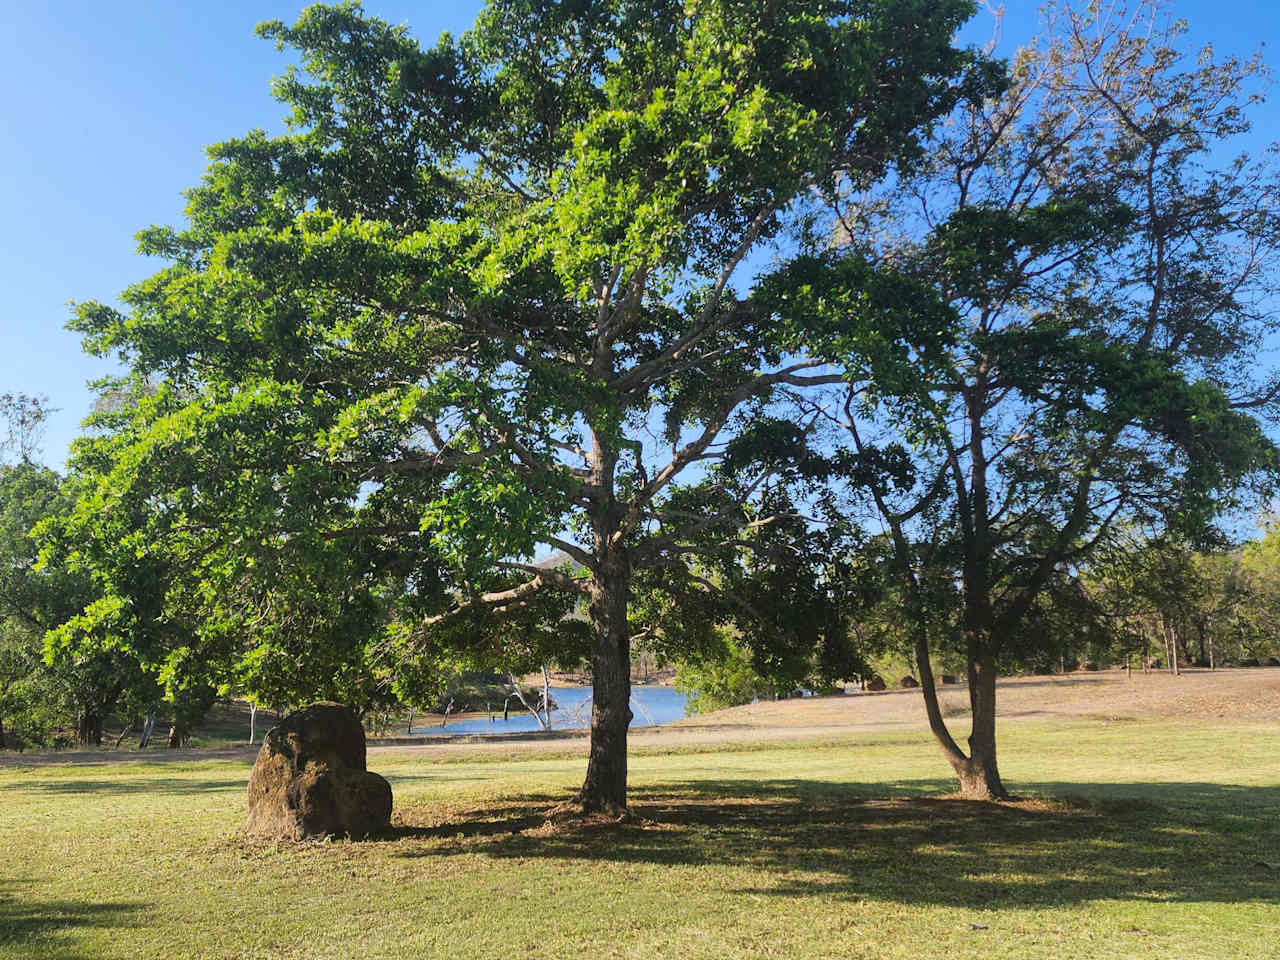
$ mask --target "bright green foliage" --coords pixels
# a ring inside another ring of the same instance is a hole
[[[1222,645],[1223,656],[1233,656],[1238,659],[1280,657],[1280,531],[1271,522],[1264,536],[1248,544],[1225,560],[1211,555],[1201,561],[1202,574],[1217,586],[1215,612],[1211,627],[1223,632]]]
[[[348,641],[353,662],[371,660],[361,641],[388,625],[371,662],[393,676],[492,646],[499,621],[558,621],[590,594],[599,723],[626,732],[626,608],[633,571],[684,562],[733,529],[776,465],[740,455],[738,473],[707,494],[727,510],[699,525],[668,509],[677,476],[722,454],[725,442],[777,399],[777,390],[831,382],[766,305],[740,296],[742,264],[791,230],[807,197],[879,178],[898,162],[918,158],[921,127],[993,83],[993,68],[950,44],[970,0],[809,0],[784,4],[707,0],[684,3],[493,1],[469,33],[426,48],[351,4],[309,7],[295,25],[265,24],[260,33],[300,52],[303,68],[278,80],[276,95],[292,109],[292,133],[273,139],[258,132],[214,146],[204,183],[190,192],[185,227],[144,230],[140,249],[171,264],[124,294],[127,311],[83,303],[73,324],[91,351],[118,354],[147,388],[109,435],[81,442],[76,464],[92,478],[67,534],[113,555],[124,541],[168,583],[158,618],[185,627],[196,652],[180,661],[234,674],[256,690],[314,656],[327,676]],[[515,644],[559,657],[565,645],[523,629]],[[531,563],[551,547],[572,556],[578,575]],[[94,634],[93,614],[68,632],[67,644]],[[124,559],[81,555],[90,567],[119,570]]]
[[[675,688],[686,697],[686,707],[689,713],[706,713],[747,703],[759,698],[771,701],[778,692],[772,681],[758,674],[751,663],[751,653],[729,630],[722,630],[718,632],[719,647],[683,660],[676,664]]]
[[[134,660],[113,649],[93,649],[46,663],[44,633],[76,613],[94,597],[89,579],[60,565],[38,564],[38,548],[31,531],[41,519],[69,511],[75,498],[65,479],[35,461],[44,425],[51,412],[46,398],[17,394],[0,394],[0,745],[46,744],[60,731],[74,729],[82,741],[97,742],[105,714],[115,706],[123,693],[147,685]]]
[[[0,464],[0,723],[3,729],[25,743],[47,743],[57,730],[77,729],[82,740],[97,741],[105,715],[115,707],[124,693],[150,685],[133,658],[116,649],[101,647],[45,661],[45,632],[73,616],[95,597],[88,577],[56,564],[38,565],[38,550],[30,531],[42,518],[69,510],[74,500],[64,478],[45,467],[26,460],[15,464]]]
[[[757,699],[773,699],[780,692],[776,683],[758,672],[752,661],[752,653],[730,630],[723,628],[717,631],[717,644],[677,663],[673,686],[687,697],[687,711],[692,714],[705,713],[752,702]],[[787,687],[781,692],[789,694],[794,687]]]

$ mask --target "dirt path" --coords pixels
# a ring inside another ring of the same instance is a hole
[[[1176,718],[1197,717],[1205,721],[1280,723],[1280,667],[1215,671],[1190,670],[1177,677],[1164,673],[1126,675],[1123,671],[1002,679],[998,685],[1001,723],[1035,720]],[[915,730],[928,737],[919,690],[894,690],[753,704],[687,719],[666,727],[641,727],[630,731],[629,744],[638,749],[664,749],[704,745],[754,743],[840,737],[857,734]],[[491,735],[370,742],[369,755],[408,754],[440,759],[484,755],[539,755],[551,753],[586,753],[587,742],[585,730],[546,733]],[[60,764],[129,762],[163,763],[232,759],[252,762],[257,746],[186,750],[104,750],[30,754],[0,753],[0,767],[27,767]],[[967,690],[949,686],[940,689],[943,708],[959,737],[967,732]]]

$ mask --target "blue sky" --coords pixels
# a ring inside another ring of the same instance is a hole
[[[122,289],[160,266],[135,254],[133,234],[147,224],[181,222],[183,189],[197,183],[205,163],[204,146],[258,127],[278,131],[284,108],[269,97],[269,80],[289,64],[288,56],[253,34],[254,24],[267,19],[292,20],[304,4],[279,0],[157,3],[140,0],[0,0],[0,206],[5,218],[0,241],[0,390],[47,394],[58,411],[46,438],[45,460],[60,467],[91,401],[85,381],[112,372],[111,364],[83,355],[77,337],[64,329],[70,300],[114,300]],[[1280,39],[1280,0],[1176,0],[1172,10],[1190,21],[1193,44],[1212,43],[1220,54],[1249,52]],[[474,18],[480,2],[424,3],[366,0],[365,10],[396,23],[407,23],[425,44],[444,30],[461,33]],[[1001,53],[1007,53],[1033,31],[1037,1],[1007,0]],[[1280,139],[1280,106],[1266,103],[1255,118],[1262,140]],[[967,41],[980,43],[992,35],[991,15],[982,13],[966,32]]]

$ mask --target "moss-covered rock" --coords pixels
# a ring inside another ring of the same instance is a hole
[[[249,781],[246,833],[251,836],[298,840],[331,835],[365,836],[389,829],[392,804],[392,790],[385,778],[367,771],[365,735],[359,720],[350,708],[331,702],[318,702],[294,712],[266,734]]]

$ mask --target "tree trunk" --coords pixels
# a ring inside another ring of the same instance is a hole
[[[524,707],[535,719],[541,730],[549,730],[549,725],[544,719],[541,713],[530,704],[521,689],[517,677],[512,673],[508,674],[514,695]]]
[[[630,707],[630,638],[627,620],[631,573],[627,560],[615,549],[605,548],[599,572],[592,587],[590,611],[596,634],[592,657],[593,693],[589,756],[586,776],[578,798],[584,812],[598,812],[619,815],[626,811],[627,757],[627,733],[632,714]]]
[[[77,740],[80,745],[91,746],[101,745],[102,737],[103,716],[91,710],[85,710],[80,715],[77,727]]]
[[[995,737],[995,671],[993,657],[977,664],[970,662],[968,673],[969,689],[972,714],[972,729],[969,741],[970,754],[966,756],[948,730],[939,705],[924,626],[917,624],[915,644],[916,660],[921,682],[920,687],[931,729],[959,781],[961,795],[969,799],[1002,800],[1011,798],[1000,779],[996,762]]]
[[[623,543],[622,519],[625,508],[614,498],[618,452],[609,434],[593,428],[591,482],[599,492],[590,517],[594,567],[589,588],[589,613],[595,632],[591,661],[593,686],[589,754],[586,775],[577,799],[583,813],[626,814],[627,734],[632,715],[630,708],[631,665],[628,614],[633,569],[631,559]],[[610,361],[606,353],[596,357],[597,373],[605,374]]]
[[[956,769],[963,796],[974,799],[999,800],[1009,799],[1009,795],[1002,782],[998,770],[996,751],[996,670],[993,656],[986,655],[977,660],[971,659],[968,668],[969,691],[971,706],[971,734],[969,738],[969,756],[965,764]]]
[[[4,749],[6,745],[5,736],[3,721],[2,717],[0,717],[0,749]]]
[[[252,703],[251,704],[249,745],[253,745],[256,734],[256,717],[257,709],[256,704]]]
[[[139,744],[139,749],[144,749],[148,747],[153,733],[155,722],[155,715],[154,711],[149,711],[146,718],[140,737]]]

